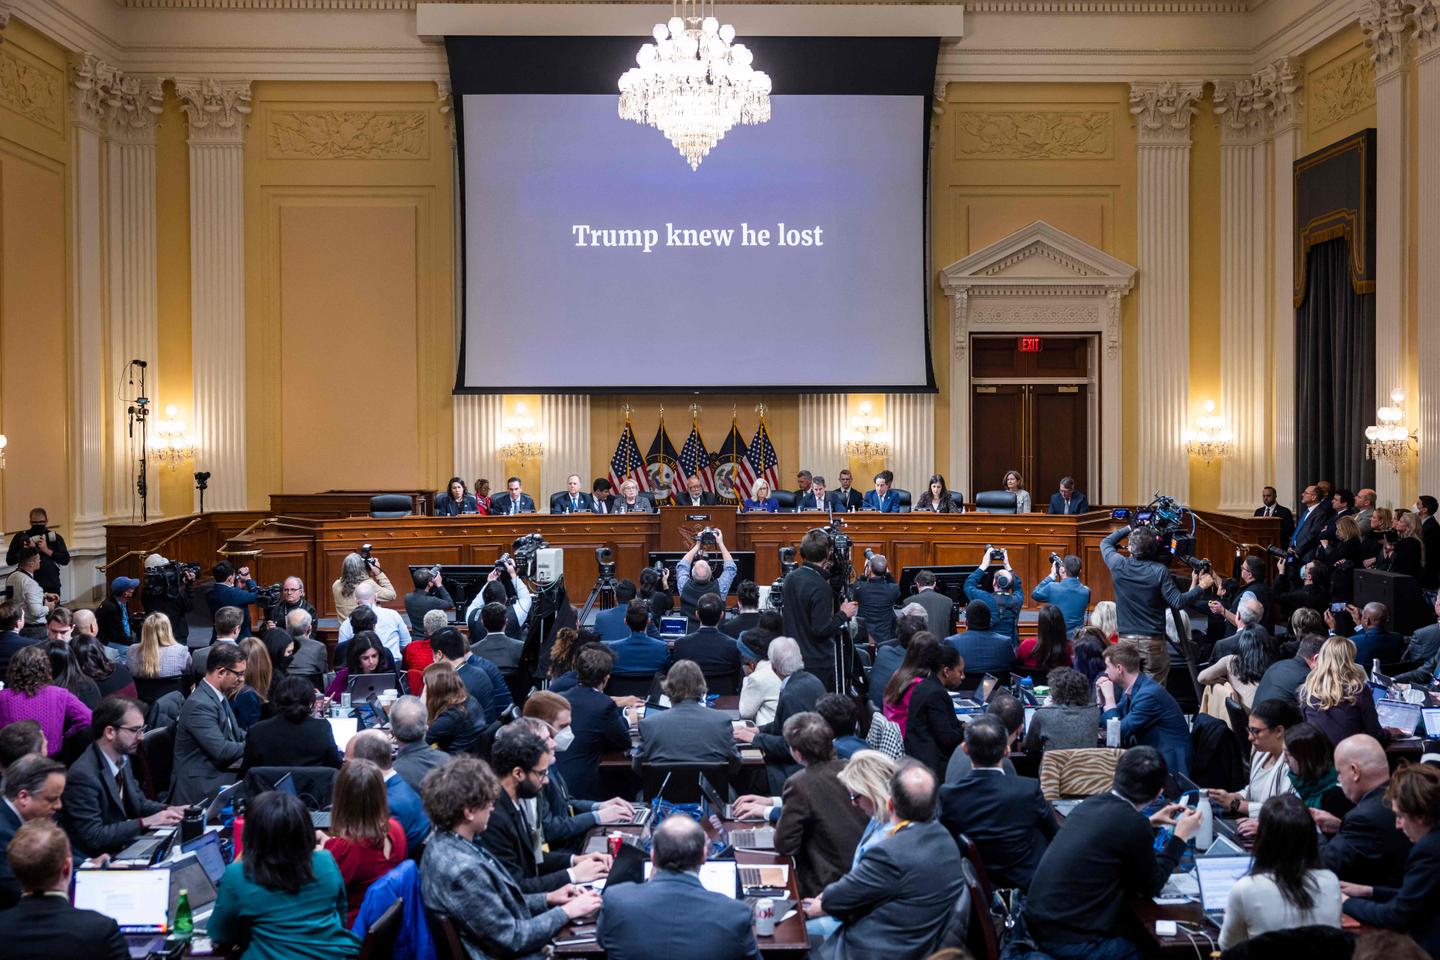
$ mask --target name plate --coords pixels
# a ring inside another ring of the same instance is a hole
[[[686,514],[686,521],[700,521],[702,522],[711,520],[711,515],[707,513],[705,514]]]

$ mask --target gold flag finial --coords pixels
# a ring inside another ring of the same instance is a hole
[[[698,419],[698,414],[701,408],[697,403],[691,403],[689,407],[693,419]]]
[[[755,408],[762,420],[765,418],[768,408],[766,404],[762,401],[756,404]]]
[[[622,408],[626,420],[631,419],[633,409],[630,403],[625,403]]]

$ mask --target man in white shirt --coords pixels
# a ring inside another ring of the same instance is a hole
[[[356,633],[355,615],[365,608],[374,613],[376,622],[373,629],[380,641],[399,663],[403,648],[409,644],[411,638],[403,615],[396,611],[376,604],[375,582],[367,580],[356,585],[354,595],[358,606],[355,612],[339,627],[336,661],[341,663],[339,645],[348,643]],[[362,613],[361,620],[369,619]]]

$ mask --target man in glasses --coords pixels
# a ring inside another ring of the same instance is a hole
[[[128,698],[113,696],[104,699],[92,713],[92,746],[70,767],[62,799],[61,820],[75,850],[89,857],[118,853],[147,829],[177,825],[183,815],[183,806],[167,806],[144,796],[129,759],[139,751],[144,733],[144,718],[139,704]]]
[[[217,643],[210,648],[205,663],[205,675],[182,707],[176,726],[175,755],[171,801],[185,805],[197,803],[234,779],[233,771],[244,756],[245,731],[236,718],[230,700],[245,684],[246,656],[237,644]]]

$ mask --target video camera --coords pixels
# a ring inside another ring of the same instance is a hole
[[[786,577],[800,566],[795,548],[791,546],[783,546],[777,549],[781,570],[779,575],[771,584],[768,596],[768,604],[771,609],[778,610],[783,609],[783,583]]]
[[[1172,497],[1157,493],[1148,505],[1133,510],[1126,508],[1114,509],[1112,519],[1128,522],[1133,528],[1146,527],[1153,531],[1159,544],[1159,560],[1179,559],[1196,572],[1209,573],[1212,568],[1209,560],[1195,557],[1195,522],[1192,514],[1186,519],[1189,512]]]
[[[595,556],[600,579],[613,581],[615,577],[616,564],[613,553],[609,547],[602,546],[595,549]]]
[[[519,536],[512,544],[512,552],[503,553],[496,562],[502,571],[502,578],[508,576],[507,561],[514,560],[517,575],[526,579],[533,579],[536,572],[536,560],[539,550],[549,548],[548,544],[539,532]]]
[[[267,619],[274,619],[267,613],[280,605],[282,585],[278,582],[264,587],[257,587],[256,592],[258,597],[257,604],[267,615]]]
[[[197,577],[200,571],[199,565],[172,561],[163,565],[147,568],[144,572],[142,593],[154,597],[164,596],[174,598],[179,597]]]
[[[829,570],[830,586],[837,596],[843,597],[854,577],[851,555],[854,541],[837,522],[819,529],[827,535],[830,541]]]

